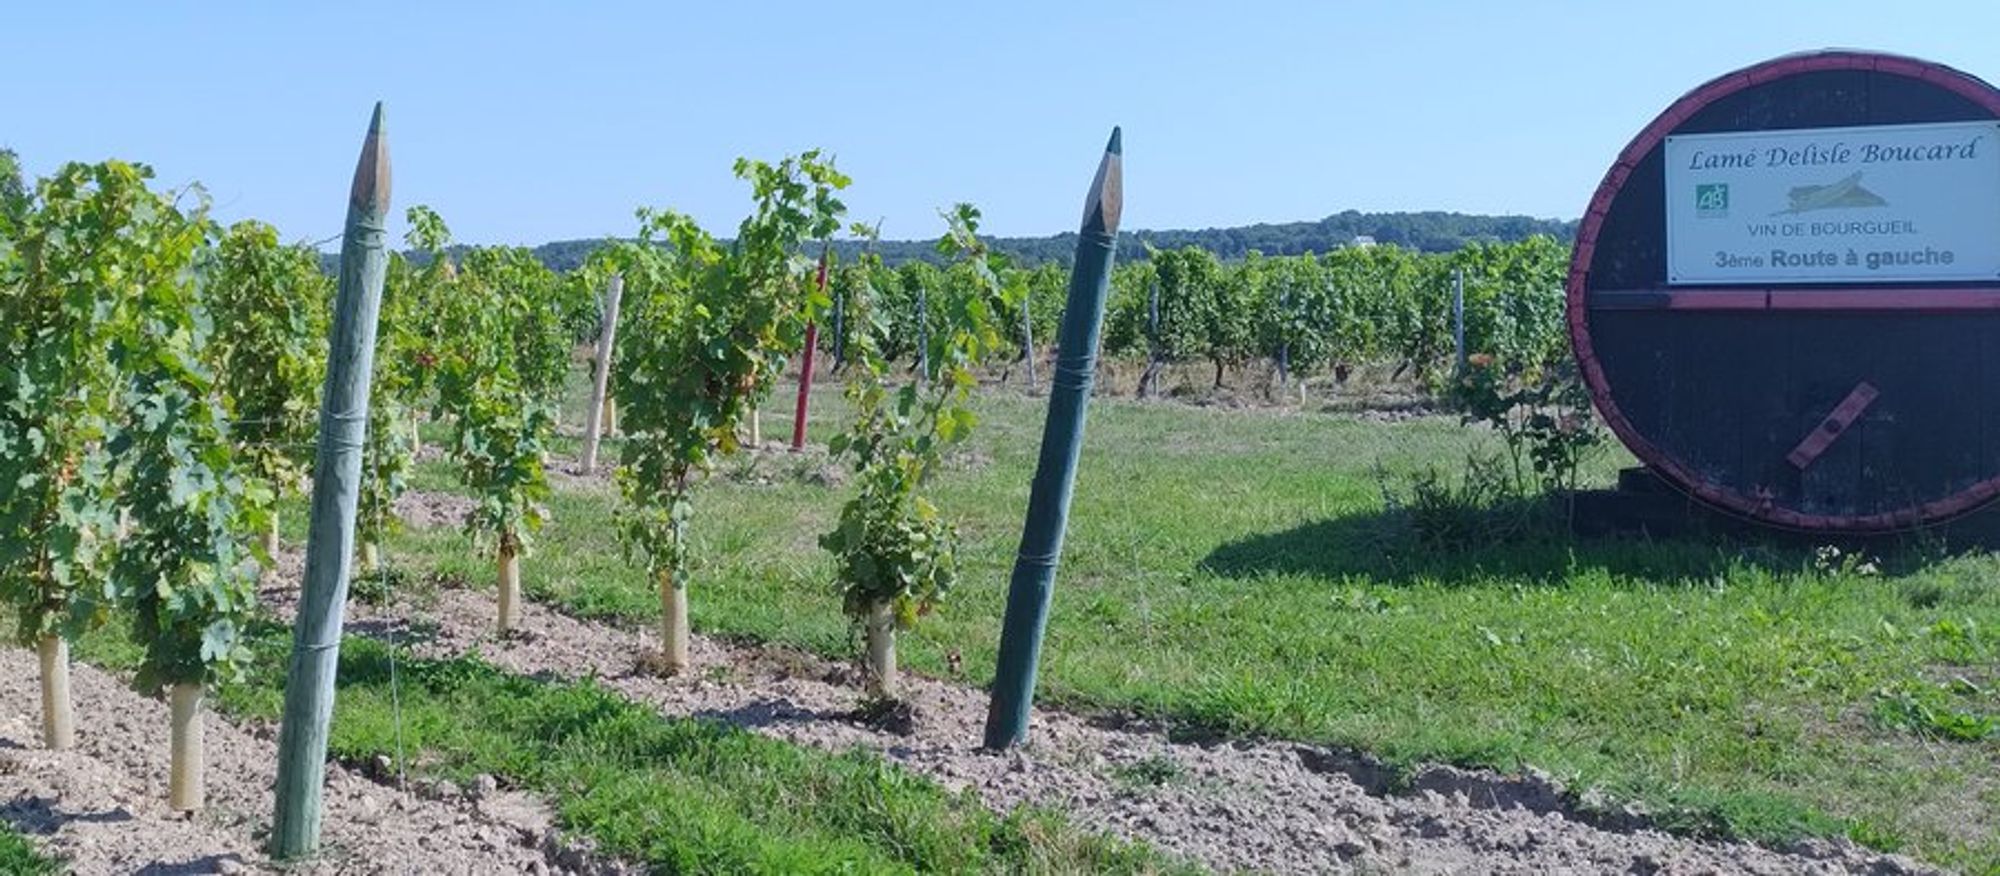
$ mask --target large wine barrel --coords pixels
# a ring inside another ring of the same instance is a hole
[[[1834,532],[1879,532],[1935,523],[1971,510],[2000,494],[2000,130],[2000,92],[1981,80],[1941,65],[1874,52],[1828,51],[1782,57],[1722,76],[1681,97],[1635,137],[1606,174],[1581,222],[1567,286],[1567,319],[1580,371],[1605,422],[1642,462],[1675,486],[1713,506],[1772,526]]]

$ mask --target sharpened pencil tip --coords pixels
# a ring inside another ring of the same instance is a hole
[[[351,206],[379,215],[386,214],[390,201],[391,175],[384,123],[384,106],[379,100],[374,106],[369,126],[355,172],[350,192]]]

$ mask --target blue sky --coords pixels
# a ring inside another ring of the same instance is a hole
[[[0,14],[10,73],[0,85],[0,144],[16,149],[34,174],[68,161],[119,157],[153,164],[165,185],[203,182],[221,219],[265,218],[294,240],[338,233],[347,181],[372,101],[386,100],[399,205],[432,204],[467,243],[529,243],[632,232],[636,205],[676,208],[727,234],[748,203],[728,168],[737,155],[771,158],[812,147],[828,148],[857,182],[847,199],[856,218],[884,220],[888,238],[935,237],[938,208],[961,199],[979,204],[995,234],[1047,234],[1073,229],[1098,150],[1113,123],[1125,126],[1128,228],[1179,228],[1314,219],[1335,211],[1435,209],[1575,217],[1614,153],[1670,100],[1709,77],[1780,53],[1832,45],[1914,54],[2000,80],[2000,3],[1822,2],[1105,3],[934,3],[704,4],[341,3],[319,4],[46,2]]]

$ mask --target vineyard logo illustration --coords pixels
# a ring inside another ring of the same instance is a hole
[[[1860,184],[1862,173],[1857,172],[1829,184],[1792,187],[1788,193],[1788,206],[1769,215],[1783,216],[1837,208],[1866,208],[1888,206],[1888,201]],[[1709,219],[1728,218],[1730,205],[1730,192],[1728,183],[1709,183],[1694,185],[1697,218]]]
[[[1856,172],[1830,184],[1793,187],[1788,193],[1789,206],[1785,209],[1773,212],[1772,216],[1792,215],[1826,209],[1843,208],[1865,208],[1886,206],[1888,201],[1859,184],[1863,174]]]

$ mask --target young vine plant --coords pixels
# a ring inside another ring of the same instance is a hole
[[[755,212],[739,225],[735,240],[726,248],[684,215],[640,210],[640,248],[661,248],[654,270],[626,272],[627,331],[622,334],[613,391],[626,435],[617,477],[625,503],[622,528],[629,551],[639,556],[658,583],[662,606],[662,669],[672,674],[688,667],[687,594],[695,484],[720,455],[738,450],[737,430],[802,342],[805,324],[828,304],[810,281],[811,262],[799,255],[804,243],[832,236],[845,210],[836,193],[850,183],[829,158],[812,151],[773,164],[745,159],[736,162],[735,174],[751,184]]]
[[[320,267],[318,254],[306,246],[280,246],[277,230],[262,222],[244,221],[230,227],[216,248],[205,296],[216,328],[205,349],[230,418],[234,445],[249,474],[275,496],[297,489],[312,461],[318,399],[323,380],[333,281]],[[268,564],[278,549],[277,516],[273,512],[261,546]]]
[[[170,802],[175,809],[198,809],[202,799],[199,707],[206,684],[236,675],[248,655],[241,636],[254,607],[256,565],[241,536],[260,527],[268,492],[242,474],[216,378],[203,358],[213,323],[195,273],[212,231],[202,201],[192,209],[147,187],[152,172],[140,164],[69,164],[38,185],[34,196],[8,196],[0,236],[0,466],[0,593],[17,611],[16,635],[37,645],[42,657],[45,741],[53,748],[73,744],[66,642],[122,606],[144,653],[136,682],[146,691],[171,688],[174,713]]]
[[[498,629],[503,634],[516,627],[521,603],[519,560],[546,519],[549,491],[544,462],[568,365],[569,328],[550,315],[562,312],[564,294],[579,287],[564,283],[523,248],[483,248],[470,251],[443,311],[443,336],[455,341],[441,348],[437,381],[439,404],[454,425],[450,454],[460,465],[462,480],[478,499],[467,521],[477,543],[496,550],[499,585]]]
[[[856,415],[852,427],[830,440],[830,453],[849,462],[857,476],[858,492],[843,507],[836,528],[822,536],[819,543],[834,556],[844,612],[865,632],[871,695],[889,701],[900,696],[894,640],[899,629],[909,629],[941,600],[958,579],[958,532],[922,490],[942,465],[947,448],[968,438],[978,419],[969,406],[969,393],[976,383],[974,366],[1002,344],[990,302],[1001,300],[1007,285],[992,268],[985,244],[977,236],[979,210],[963,203],[945,214],[949,230],[937,245],[972,282],[949,284],[953,294],[935,297],[928,303],[938,317],[928,339],[927,371],[921,379],[894,386],[893,370],[876,344],[864,339],[857,347],[846,396]]]
[[[456,273],[446,254],[451,235],[441,216],[426,206],[417,205],[406,210],[406,245],[429,256],[421,268],[399,254],[391,254],[378,321],[378,367],[374,370],[357,514],[356,539],[360,554],[360,574],[368,576],[385,574],[380,558],[382,544],[401,527],[393,506],[407,488],[419,440],[418,428],[427,395],[435,384],[440,351],[448,346],[440,310],[450,299]]]

